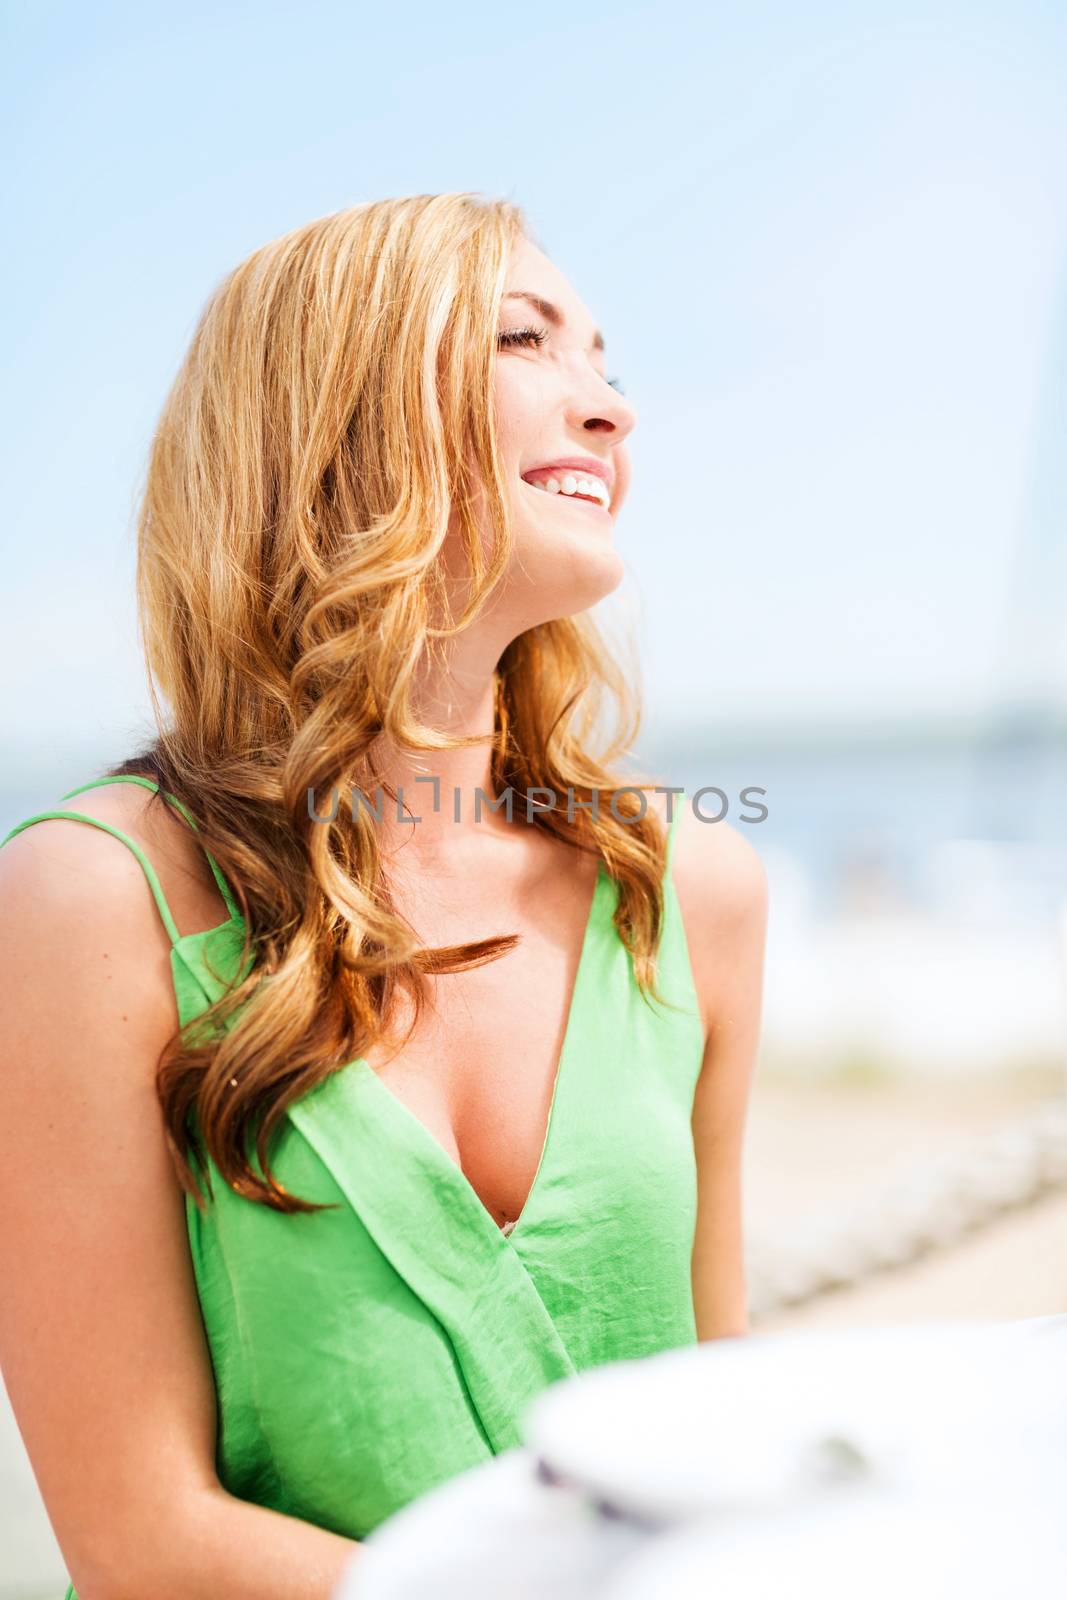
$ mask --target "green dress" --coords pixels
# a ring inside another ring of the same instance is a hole
[[[214,1198],[204,1216],[187,1196],[188,1237],[218,1398],[217,1473],[228,1492],[361,1541],[397,1509],[463,1471],[519,1444],[525,1407],[547,1384],[602,1363],[696,1343],[691,1273],[697,1189],[690,1115],[705,1045],[683,924],[669,866],[680,803],[670,830],[659,982],[673,1012],[643,998],[613,919],[617,888],[601,862],[584,938],[539,1166],[524,1211],[509,1233],[498,1226],[451,1155],[361,1058],[340,1069],[290,1107],[272,1146],[272,1170],[291,1192],[338,1209],[288,1216],[239,1196],[209,1163]],[[105,828],[124,841],[141,861],[172,943],[171,962],[181,1023],[201,1013],[237,975],[244,928],[229,887],[212,856],[207,856],[231,916],[207,932],[179,936],[153,867],[135,841],[111,825],[81,812],[60,810],[38,813],[15,826],[2,842],[36,821],[64,815]],[[62,798],[109,781],[153,782],[135,777],[93,780]],[[186,807],[166,795],[195,829]]]

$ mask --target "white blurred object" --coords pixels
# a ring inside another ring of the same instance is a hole
[[[779,1594],[793,1600],[1009,1600],[1014,1596],[1057,1597],[1067,1590],[1067,1522],[1051,1494],[1035,1503],[1029,1481],[1019,1484],[996,1480],[983,1494],[928,1496],[865,1493],[779,1516],[772,1524],[760,1517],[724,1526],[708,1518],[647,1545],[602,1592],[604,1600],[705,1600],[716,1595],[735,1600],[769,1600]]]
[[[604,1522],[593,1513],[582,1496],[547,1487],[538,1477],[536,1459],[526,1449],[513,1449],[462,1475],[394,1514],[365,1541],[333,1600],[457,1600],[584,1600],[597,1592],[612,1569],[643,1542],[644,1531],[619,1521]]]
[[[566,1481],[577,1482],[624,1514],[666,1526],[712,1511],[723,1514],[781,1507],[840,1481],[865,1477],[890,1489],[942,1493],[1026,1467],[1036,1458],[1060,1463],[1061,1488],[1067,1457],[1067,1321],[1067,1317],[1037,1320],[1060,1324],[1060,1336],[1020,1342],[1019,1325],[951,1323],[844,1332],[754,1336],[665,1353],[642,1362],[614,1363],[551,1386],[531,1406],[524,1435],[531,1449]],[[823,1456],[840,1470],[824,1470]]]
[[[722,1340],[593,1369],[551,1385],[529,1406],[523,1423],[527,1448],[497,1458],[399,1512],[371,1535],[337,1591],[336,1600],[542,1600],[694,1600],[712,1593],[747,1600],[783,1593],[799,1600],[901,1600],[998,1600],[1008,1595],[1058,1596],[1067,1591],[1067,1524],[1062,1511],[1067,1442],[1067,1314],[1013,1322],[950,1323],[835,1333],[805,1333]]]

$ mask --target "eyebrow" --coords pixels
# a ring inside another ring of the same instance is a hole
[[[529,303],[555,327],[563,326],[565,319],[561,310],[553,303],[531,291],[518,290],[507,292],[502,298],[521,298]],[[601,352],[605,351],[605,340],[600,330],[595,330],[591,342],[591,348]]]

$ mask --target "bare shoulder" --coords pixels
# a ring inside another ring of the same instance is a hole
[[[754,970],[762,967],[769,902],[768,878],[761,856],[745,830],[726,821],[703,823],[686,802],[676,824],[671,872],[685,928],[696,987],[701,1000],[707,1027],[724,1003],[729,1005],[731,990],[740,981],[751,982]]]
[[[767,898],[768,886],[763,861],[751,839],[743,829],[727,821],[703,822],[686,803],[677,820],[672,864],[674,881],[684,908],[691,912],[694,928],[698,928],[709,918],[719,922],[758,915]]]
[[[8,1028],[38,1036],[42,1017],[60,1011],[81,1027],[104,1028],[120,1023],[125,1031],[136,1031],[161,1045],[178,1024],[169,962],[171,943],[141,864],[127,846],[108,831],[68,819],[46,818],[14,835],[0,849],[0,955],[9,994]],[[138,804],[104,791],[40,806],[39,810],[76,809],[108,821],[139,843],[151,860],[147,828],[138,818]],[[63,1072],[63,1058],[57,1058],[54,1070]]]
[[[0,850],[0,895],[10,918],[39,906],[57,926],[105,926],[117,932],[125,923],[136,928],[142,951],[156,949],[169,956],[170,941],[143,868],[135,854],[108,830],[65,818],[45,818],[13,836]],[[153,867],[180,934],[202,931],[225,919],[226,910],[202,850],[185,821],[140,784],[114,782],[62,799],[46,798],[35,810],[78,811],[116,828],[136,844]]]

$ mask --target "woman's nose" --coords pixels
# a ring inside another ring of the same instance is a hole
[[[596,374],[573,398],[568,419],[574,426],[587,431],[601,431],[611,434],[612,444],[619,444],[632,432],[637,420],[637,414],[627,399]]]

